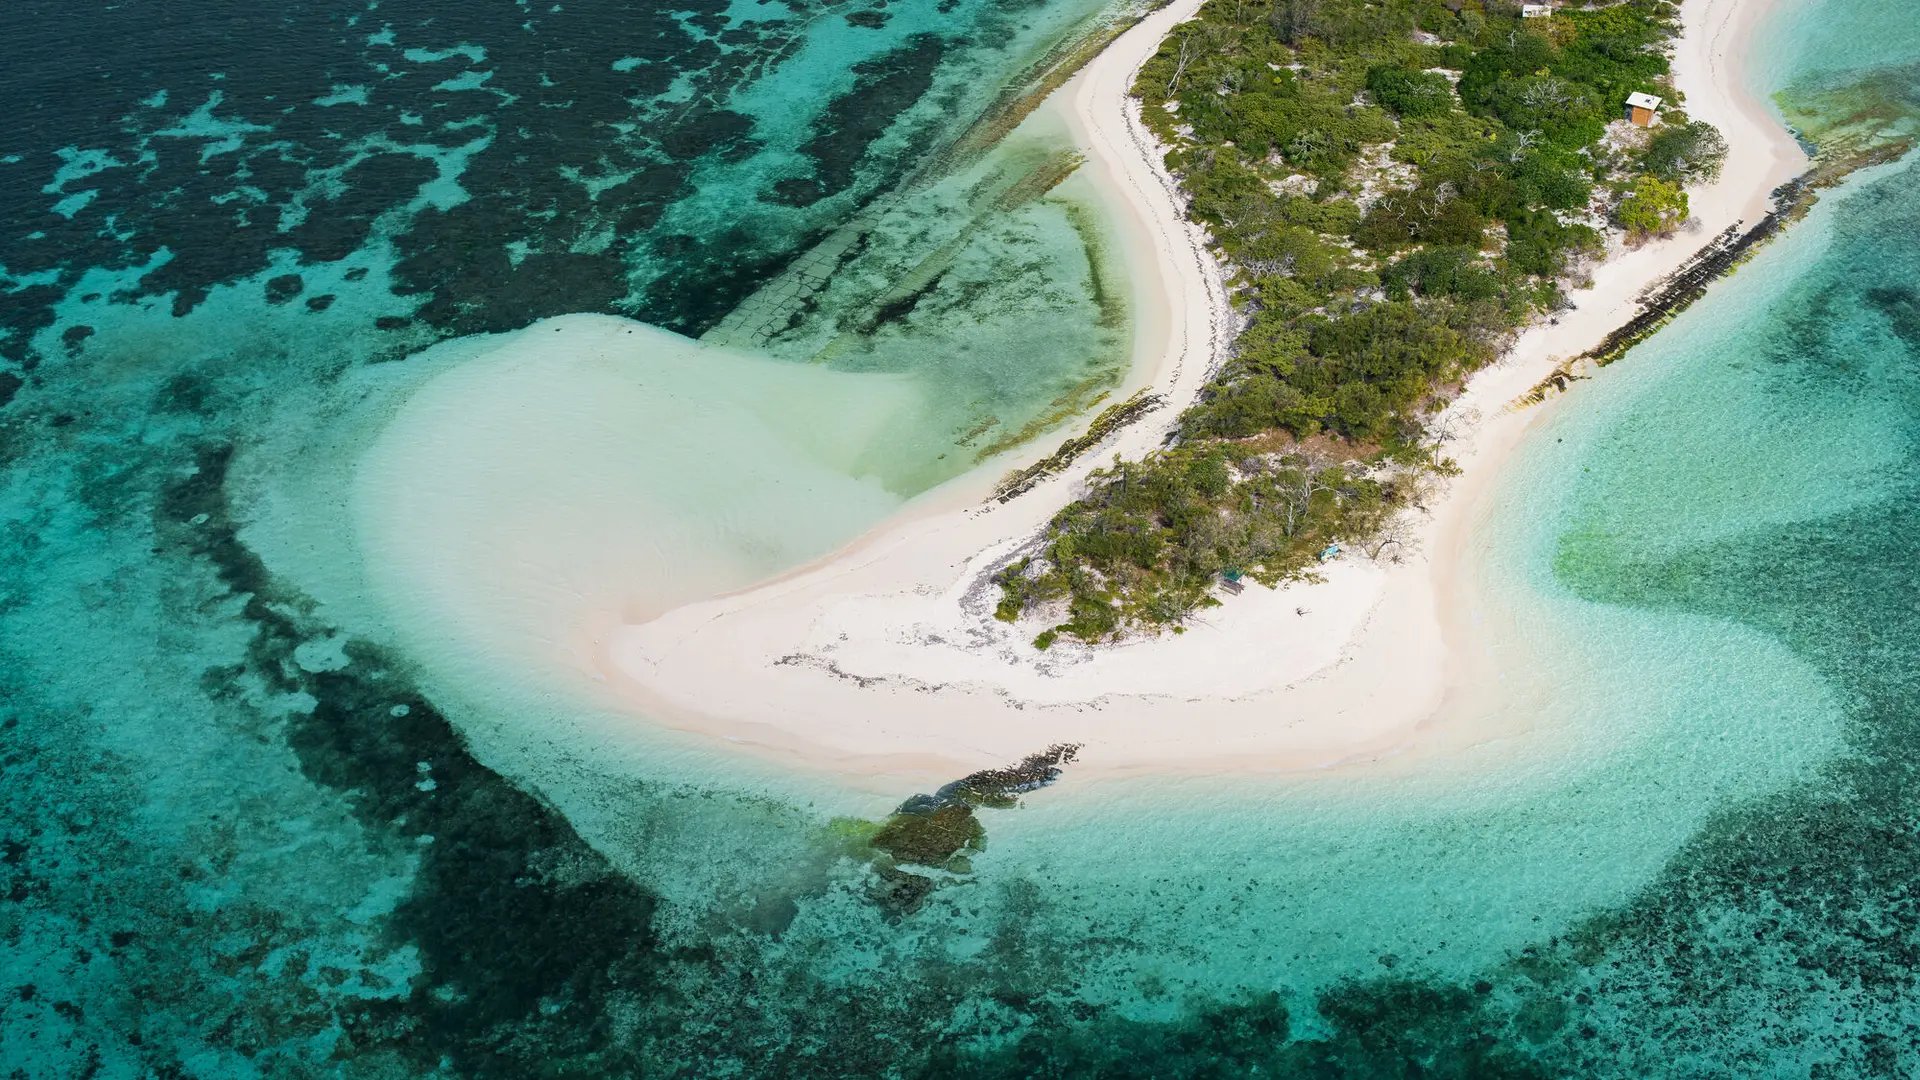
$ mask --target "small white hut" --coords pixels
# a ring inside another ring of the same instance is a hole
[[[1647,127],[1652,125],[1657,116],[1662,104],[1662,98],[1647,93],[1637,92],[1629,95],[1626,101],[1626,118],[1636,126]]]

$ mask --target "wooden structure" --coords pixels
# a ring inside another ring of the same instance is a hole
[[[1644,93],[1634,93],[1629,95],[1626,101],[1626,118],[1636,126],[1650,127],[1656,118],[1663,99],[1653,95]]]

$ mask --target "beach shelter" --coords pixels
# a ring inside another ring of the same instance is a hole
[[[1651,126],[1662,104],[1662,99],[1650,94],[1637,92],[1629,95],[1626,101],[1626,118],[1637,126],[1644,127]]]

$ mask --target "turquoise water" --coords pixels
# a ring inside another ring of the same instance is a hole
[[[366,590],[337,464],[377,437],[402,389],[485,359],[493,339],[455,339],[406,364],[364,364],[385,335],[347,287],[390,295],[398,263],[300,262],[303,297],[338,277],[338,304],[266,303],[261,269],[207,291],[186,313],[141,308],[138,266],[66,267],[37,365],[0,415],[7,558],[0,579],[0,743],[5,752],[0,1067],[27,1076],[808,1076],[1873,1077],[1920,1070],[1916,788],[1920,604],[1914,457],[1920,401],[1920,176],[1905,162],[1860,175],[1668,329],[1565,397],[1533,431],[1477,530],[1469,569],[1499,686],[1484,703],[1503,736],[1447,756],[1302,777],[1062,781],[1013,809],[982,811],[986,848],[919,898],[890,885],[854,818],[878,819],[913,792],[865,792],[715,751],[546,692],[440,667]],[[763,344],[774,362],[930,395],[956,426],[1014,363],[941,288],[1021,279],[993,261],[1015,227],[1086,284],[1058,307],[1073,334],[1110,332],[1069,188],[1053,203],[969,196],[1052,152],[1047,139],[922,187],[924,236],[897,216],[879,221],[812,310]],[[1881,0],[1808,0],[1772,26],[1765,90],[1920,60],[1920,27]],[[1008,399],[1002,426],[1103,370],[1083,351]],[[914,382],[909,334],[943,335],[976,361],[951,378]],[[842,338],[917,273],[940,281],[901,316]],[[876,516],[947,465],[867,490]],[[84,158],[45,203],[79,192]],[[438,285],[478,307],[484,289]]]
[[[1834,76],[1860,73],[1886,67],[1909,67],[1916,61],[1909,7],[1894,0],[1808,0],[1798,3],[1782,3],[1771,13],[1757,37],[1748,73],[1751,86],[1769,96],[1797,84],[1820,83]]]

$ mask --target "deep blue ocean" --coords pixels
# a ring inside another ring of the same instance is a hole
[[[1478,539],[1480,576],[1551,632],[1514,680],[1556,687],[1512,706],[1583,733],[1573,752],[1507,775],[1115,780],[1080,798],[1068,776],[1018,809],[985,811],[986,849],[911,903],[864,857],[862,824],[913,792],[850,795],[671,739],[623,755],[578,738],[509,739],[521,702],[475,702],[393,634],[317,480],[420,370],[457,368],[472,340],[570,313],[624,316],[691,336],[733,332],[796,260],[831,257],[834,282],[770,314],[753,346],[790,363],[921,380],[933,431],[870,507],[875,515],[961,469],[1003,432],[1035,430],[1121,384],[1130,340],[1098,219],[1048,138],[1002,139],[1046,67],[1116,16],[1096,3],[927,0],[652,7],[637,3],[16,3],[0,9],[0,101],[0,623],[0,1074],[24,1077],[1905,1077],[1920,1071],[1920,175],[1911,159],[1859,173],[1667,329],[1564,397],[1530,436]],[[1920,96],[1920,28],[1900,0],[1783,0],[1755,63],[1758,88],[1795,105],[1865,85],[1887,117],[1910,117]]]

